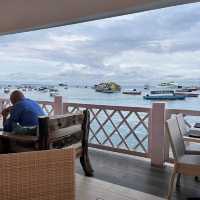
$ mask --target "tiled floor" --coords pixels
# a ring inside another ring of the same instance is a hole
[[[156,197],[156,196],[137,191],[132,189],[121,186],[103,181],[95,178],[90,178],[80,175],[76,175],[76,200],[163,200],[163,198]]]
[[[163,169],[159,169],[151,166],[149,160],[144,159],[133,156],[124,155],[110,152],[91,149],[90,152],[90,156],[93,167],[95,171],[94,175],[96,179],[98,179],[115,184],[135,190],[154,195],[162,198],[166,197],[168,188],[169,178],[170,178],[173,165],[168,165]],[[174,189],[173,200],[182,200],[193,197],[200,200],[200,182],[196,182],[193,177],[182,177],[181,182],[181,187],[178,191]],[[77,171],[79,174],[83,174],[82,169],[77,159]]]

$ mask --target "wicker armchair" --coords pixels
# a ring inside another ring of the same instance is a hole
[[[4,154],[0,155],[0,195],[0,199],[5,200],[75,200],[75,173],[74,168],[75,156],[75,152],[73,148],[67,148],[69,149],[50,150],[29,152],[8,154]]]

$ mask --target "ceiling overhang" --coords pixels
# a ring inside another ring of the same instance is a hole
[[[65,25],[87,21],[94,20],[126,14],[139,12],[149,10],[178,5],[182,4],[198,2],[197,0],[0,0],[0,34],[4,34],[36,30],[38,29]]]

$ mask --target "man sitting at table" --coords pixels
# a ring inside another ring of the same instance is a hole
[[[2,111],[3,121],[3,131],[10,132],[14,131],[14,130],[17,124],[18,125],[22,127],[32,127],[38,125],[38,117],[44,115],[44,113],[42,109],[37,102],[34,101],[30,99],[25,98],[22,92],[17,90],[13,92],[12,92],[10,96],[10,100],[13,106],[11,106],[7,108]],[[9,119],[8,116],[8,115],[10,115]]]

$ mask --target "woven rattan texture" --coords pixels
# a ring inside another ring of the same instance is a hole
[[[0,155],[0,200],[75,200],[75,182],[74,161],[75,163],[74,149],[69,149],[63,150],[58,150],[39,151],[22,153]]]

